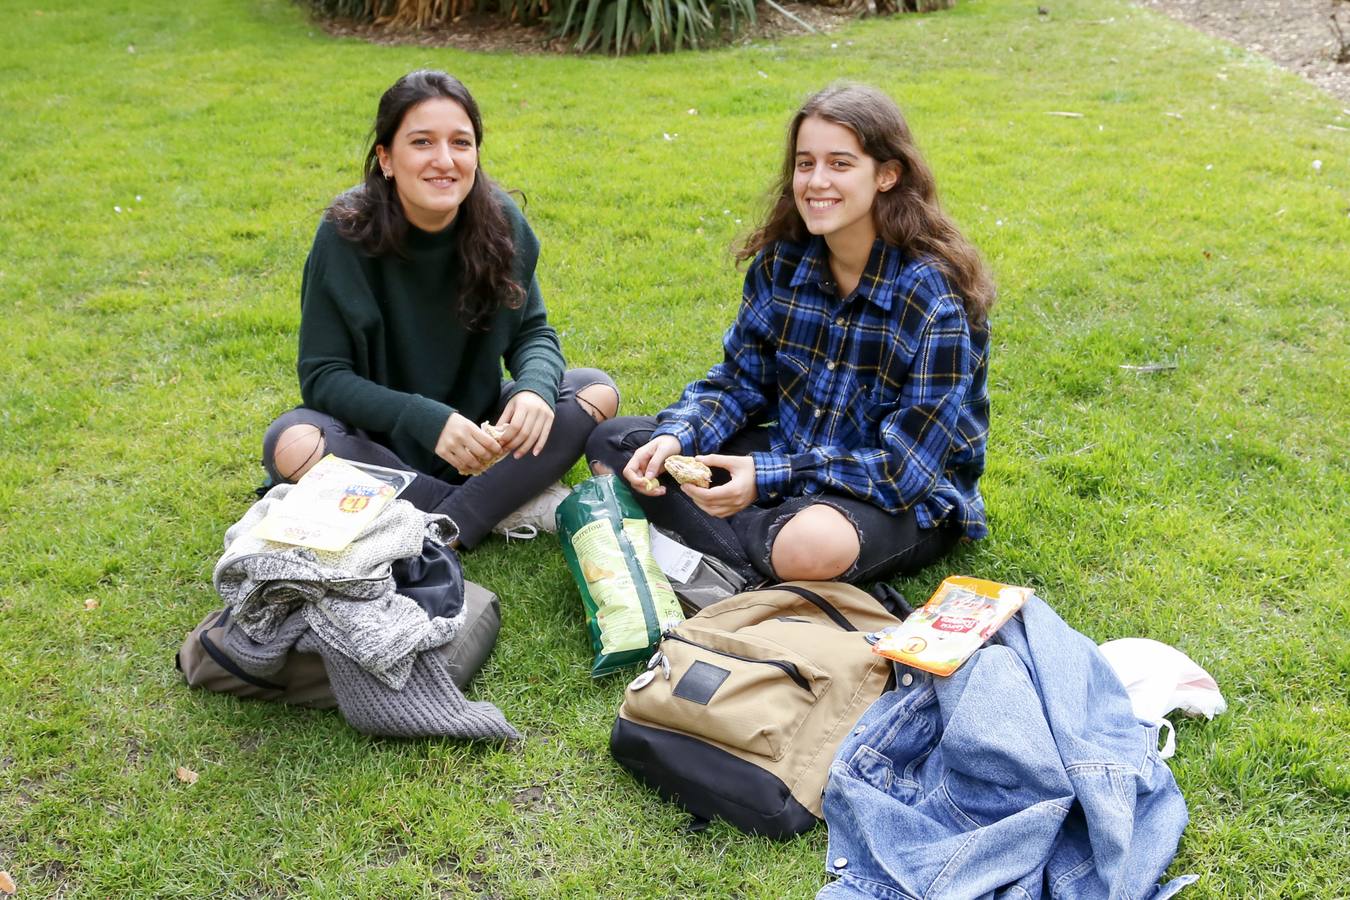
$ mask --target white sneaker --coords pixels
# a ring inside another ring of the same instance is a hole
[[[508,539],[532,539],[541,531],[552,533],[556,532],[556,511],[561,502],[570,496],[571,490],[559,482],[548,487],[539,495],[526,503],[495,526],[493,532],[504,536]]]

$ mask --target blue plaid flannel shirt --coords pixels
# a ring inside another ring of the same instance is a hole
[[[782,240],[760,252],[746,274],[741,310],[724,337],[724,360],[684,390],[680,400],[659,414],[656,434],[673,434],[687,454],[714,453],[733,435],[751,423],[769,423],[771,451],[753,454],[759,498],[831,492],[856,497],[895,514],[913,508],[921,528],[952,520],[970,540],[987,535],[984,504],[976,483],[983,471],[989,412],[987,388],[988,328],[970,329],[961,300],[932,261],[906,259],[900,250],[877,239],[855,293],[838,298],[823,239],[816,237],[804,246]]]

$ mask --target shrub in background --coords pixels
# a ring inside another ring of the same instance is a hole
[[[463,15],[473,13],[501,16],[526,25],[547,24],[578,50],[622,54],[634,52],[657,52],[697,48],[719,42],[756,18],[755,0],[307,0],[309,6],[322,17],[356,22],[396,31],[421,30],[447,25]],[[957,0],[813,0],[821,5],[852,9],[860,15],[934,11],[952,7]],[[779,8],[774,0],[764,0],[768,5]]]
[[[744,23],[755,21],[754,0],[556,0],[413,0],[308,0],[308,4],[321,17],[371,24],[393,30],[425,29],[446,24],[467,13],[499,15],[524,24],[550,24],[578,50],[609,52],[619,55],[631,52],[657,52],[699,47],[717,42],[725,33],[735,33]]]
[[[744,22],[753,22],[755,17],[754,0],[565,0],[565,15],[561,16],[560,35],[569,39],[576,34],[575,46],[582,50],[612,51],[617,55],[629,52],[656,52],[686,48],[696,49],[703,43],[713,43],[720,37],[724,25],[733,35]]]

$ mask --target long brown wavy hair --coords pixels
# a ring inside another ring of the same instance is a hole
[[[864,152],[880,165],[894,160],[901,169],[896,186],[875,196],[873,218],[878,235],[911,257],[932,257],[962,298],[968,320],[976,327],[984,326],[995,297],[995,285],[980,255],[941,208],[933,175],[920,153],[905,120],[893,99],[877,89],[857,84],[833,84],[810,97],[793,116],[788,127],[786,154],[781,174],[770,193],[771,207],[762,225],[750,235],[736,255],[739,262],[753,258],[760,250],[783,238],[802,244],[811,237],[796,207],[793,191],[797,138],[802,121],[812,116],[846,127],[856,135]]]
[[[471,120],[476,145],[482,147],[483,129],[480,111],[468,89],[456,78],[438,70],[416,70],[398,79],[381,97],[372,131],[372,141],[364,162],[362,184],[336,198],[326,212],[341,236],[358,244],[367,254],[405,256],[404,244],[410,227],[393,181],[383,178],[376,147],[390,146],[409,109],[428,100],[445,97],[461,106]],[[452,302],[461,322],[468,330],[486,330],[499,307],[518,308],[526,298],[524,288],[511,277],[515,245],[511,225],[492,179],[485,173],[480,159],[474,185],[457,212],[457,248],[461,274],[459,295]]]

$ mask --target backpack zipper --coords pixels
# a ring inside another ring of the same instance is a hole
[[[663,638],[675,640],[720,655],[746,662],[770,665],[780,669],[786,674],[801,688],[811,693],[810,682],[801,674],[796,665],[785,660],[767,659],[755,659],[705,645],[689,639],[672,631],[668,630],[663,634]]]

